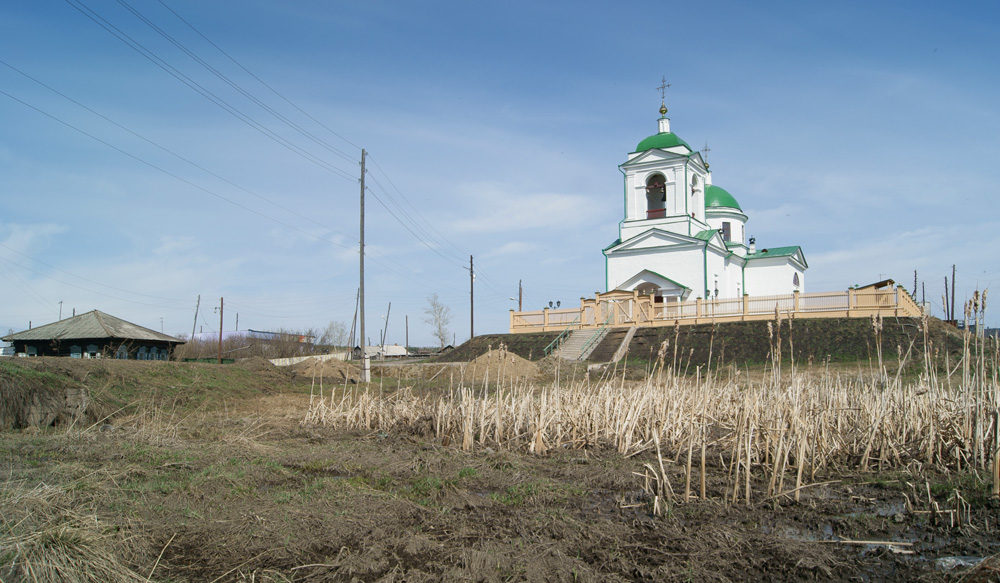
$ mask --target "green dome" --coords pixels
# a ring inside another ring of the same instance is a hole
[[[742,210],[735,198],[728,192],[720,187],[714,185],[710,185],[705,188],[705,205],[706,209],[719,208],[730,208],[742,211]]]
[[[663,132],[648,137],[641,141],[634,152],[641,152],[653,149],[662,149],[680,146],[686,147],[689,151],[693,151],[689,145],[675,134],[671,132]]]

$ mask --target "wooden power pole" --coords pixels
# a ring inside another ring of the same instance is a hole
[[[362,149],[361,158],[360,197],[360,277],[358,306],[359,304],[359,320],[361,355],[362,360],[361,381],[365,383],[370,382],[370,362],[366,351],[365,314],[365,297],[364,284],[365,280],[364,269],[365,245],[365,164],[366,150]]]
[[[474,336],[474,281],[475,277],[473,265],[473,256],[470,254],[470,330],[470,341]]]
[[[218,349],[218,364],[222,365],[222,350],[223,328],[223,316],[224,298],[220,297],[220,309],[219,307],[220,319],[219,344]]]
[[[195,333],[197,327],[197,323],[198,313],[200,306],[200,293],[197,299],[194,319],[191,336],[189,340],[193,342],[194,338],[193,337]]]

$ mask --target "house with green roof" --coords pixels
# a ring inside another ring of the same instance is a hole
[[[686,300],[786,294],[804,290],[807,262],[800,246],[785,246],[757,249],[754,237],[747,238],[746,226],[748,217],[730,192],[714,184],[707,160],[672,131],[665,104],[661,104],[657,133],[642,140],[619,168],[624,176],[623,217],[619,224],[619,238],[603,250],[606,260],[606,288],[654,295],[659,302],[677,302]]]

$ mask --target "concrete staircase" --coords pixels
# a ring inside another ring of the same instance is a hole
[[[609,332],[609,328],[603,328],[597,331],[584,329],[572,331],[562,343],[559,348],[558,353],[561,358],[568,360],[585,360]],[[595,334],[599,336],[594,339]]]

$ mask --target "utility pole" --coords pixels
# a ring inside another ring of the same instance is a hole
[[[957,318],[955,312],[955,265],[953,264],[952,272],[951,291],[951,319],[957,322]]]
[[[191,336],[188,340],[193,341],[193,339],[197,325],[198,312],[200,307],[200,293],[197,299],[194,319]]]
[[[389,302],[385,318],[385,322],[384,329],[382,335],[382,352],[384,358],[384,347],[386,343],[387,331],[389,319],[389,315],[391,310],[391,302]]]
[[[362,148],[361,159],[360,196],[360,268],[359,301],[360,332],[362,359],[362,368],[360,381],[365,383],[370,382],[370,361],[366,350],[365,317],[365,299],[364,284],[365,280],[364,269],[365,245],[365,164],[366,150]]]
[[[348,347],[352,352],[355,341],[357,329],[358,311],[358,306],[360,299],[360,289],[357,294],[356,303],[356,309],[353,318],[349,336],[348,341]]]
[[[470,274],[470,341],[474,336],[474,281],[475,277],[473,265],[473,256],[470,254],[470,268],[469,266]]]
[[[218,364],[222,365],[222,350],[223,328],[223,316],[224,298],[220,297],[220,306],[219,311],[220,315],[219,338]]]
[[[62,317],[62,309],[63,301],[59,301],[59,321],[61,321]]]
[[[946,275],[944,281],[945,292],[943,298],[943,306],[945,310],[946,321],[951,321],[951,313],[948,300],[949,296],[948,283],[948,279]]]
[[[522,280],[519,280],[518,306],[518,310],[519,312],[523,311],[523,295]]]
[[[408,337],[408,315],[404,316],[405,322],[405,348],[404,346],[408,356],[408,348],[409,344]]]

